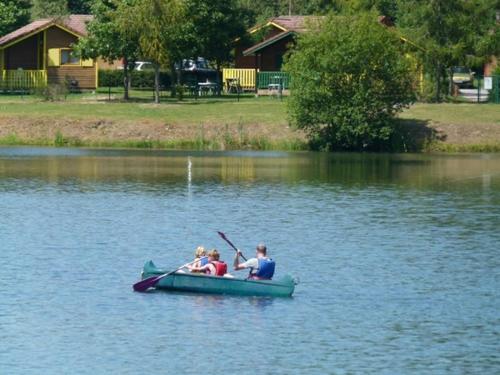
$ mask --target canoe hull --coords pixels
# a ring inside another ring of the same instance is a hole
[[[215,294],[222,294],[248,296],[289,297],[293,294],[295,286],[294,280],[288,275],[276,280],[251,280],[236,278],[211,276],[202,274],[182,273],[178,272],[163,278],[156,285],[157,289],[187,292]],[[158,270],[151,260],[144,265],[142,277],[144,279],[153,276],[157,276],[166,272],[163,270]]]

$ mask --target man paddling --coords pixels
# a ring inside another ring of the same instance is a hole
[[[249,279],[264,280],[271,280],[274,274],[275,268],[275,262],[271,259],[267,257],[267,248],[263,243],[259,243],[256,248],[256,257],[249,259],[244,263],[240,263],[240,256],[242,255],[241,251],[237,250],[236,255],[234,261],[234,270],[250,269]]]

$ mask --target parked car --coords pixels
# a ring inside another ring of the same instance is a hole
[[[215,71],[214,69],[210,68],[208,62],[205,58],[201,57],[199,57],[195,59],[183,59],[182,64],[182,70],[185,71],[210,72]],[[176,64],[176,69],[179,69],[179,64]]]
[[[185,84],[189,84],[201,82],[218,82],[217,75],[217,71],[209,66],[208,62],[204,57],[199,57],[195,59],[183,59],[182,64],[178,63],[175,66],[178,71],[182,66],[183,77],[183,81]]]
[[[461,66],[457,66],[452,68],[453,74],[452,79],[454,84],[460,85],[463,86],[467,86],[472,85],[473,80],[474,76],[474,72],[472,72],[470,68],[465,67]]]
[[[134,70],[141,71],[150,71],[154,70],[154,67],[153,63],[145,61],[137,61],[134,66]],[[123,66],[122,65],[116,68],[119,70],[123,70]]]
[[[138,71],[154,70],[154,66],[151,62],[143,61],[137,61],[135,64],[135,65],[134,69]]]

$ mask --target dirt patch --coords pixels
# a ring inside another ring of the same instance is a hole
[[[224,125],[213,123],[205,123],[201,125],[181,125],[146,119],[139,122],[108,120],[110,119],[83,119],[79,120],[67,119],[55,119],[44,117],[35,119],[20,117],[0,117],[0,139],[14,135],[19,139],[27,141],[46,140],[55,139],[59,134],[69,139],[77,139],[86,144],[93,144],[132,141],[144,141],[148,140],[176,142],[190,140],[195,141],[200,139],[213,141],[235,139],[239,140],[264,139],[270,142],[281,142],[289,140],[305,141],[304,133],[296,131],[285,125],[271,127],[267,125],[255,124],[232,124]]]
[[[437,133],[442,135],[442,141],[446,143],[461,145],[489,143],[496,143],[500,142],[500,126],[495,124],[452,124],[432,123],[428,126],[436,130]]]

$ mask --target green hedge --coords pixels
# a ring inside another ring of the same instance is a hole
[[[99,87],[118,87],[123,86],[124,73],[123,70],[99,70]],[[135,71],[135,70],[131,72],[131,86],[134,88],[154,88],[154,71]],[[161,86],[166,88],[170,87],[171,81],[169,72],[160,72],[160,82]]]

